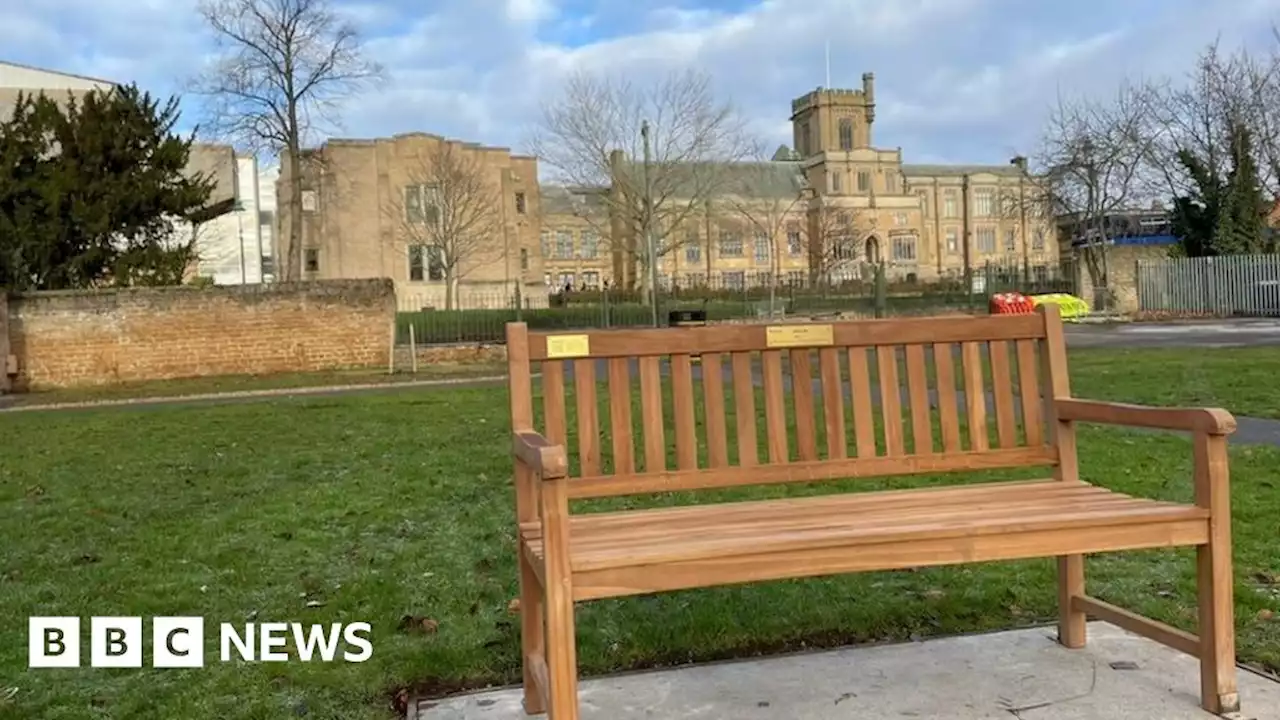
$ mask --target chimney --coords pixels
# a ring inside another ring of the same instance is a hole
[[[863,90],[866,106],[866,118],[868,123],[873,122],[874,120],[875,101],[874,96],[874,73],[867,72],[862,75]]]

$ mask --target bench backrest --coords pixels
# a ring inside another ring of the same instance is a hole
[[[827,323],[726,325],[689,328],[532,332],[521,322],[506,325],[513,429],[537,431],[566,449],[570,463],[569,497],[584,498],[747,485],[1060,464],[1051,398],[1069,395],[1062,324],[1055,306],[1027,315],[898,319]],[[535,397],[535,373],[541,389]]]

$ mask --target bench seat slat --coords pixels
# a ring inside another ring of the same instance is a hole
[[[696,506],[639,512],[575,515],[570,522],[571,567],[578,572],[838,546],[858,546],[892,542],[1075,528],[1103,528],[1113,525],[1169,522],[1207,518],[1206,510],[1193,506],[1134,498],[1089,485],[1051,482],[1027,483],[1013,492],[1006,486],[995,492],[984,484],[952,489],[952,493],[913,493],[932,496],[933,504],[923,506],[902,494],[862,493],[832,497],[760,501],[734,512],[732,505]],[[540,553],[541,540],[536,524],[524,524],[520,534],[535,554]],[[632,524],[643,517],[642,525]]]

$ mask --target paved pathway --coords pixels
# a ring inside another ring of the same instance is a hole
[[[1066,331],[1068,346],[1074,348],[1120,348],[1191,347],[1218,348],[1280,345],[1280,319],[1227,319],[1223,320],[1160,323],[1080,324],[1067,324]]]

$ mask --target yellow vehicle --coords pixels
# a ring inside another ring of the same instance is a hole
[[[1082,299],[1066,293],[1053,293],[1049,294],[1030,296],[1035,306],[1047,303],[1059,305],[1061,317],[1065,320],[1072,321],[1088,316],[1090,312],[1088,304]]]

